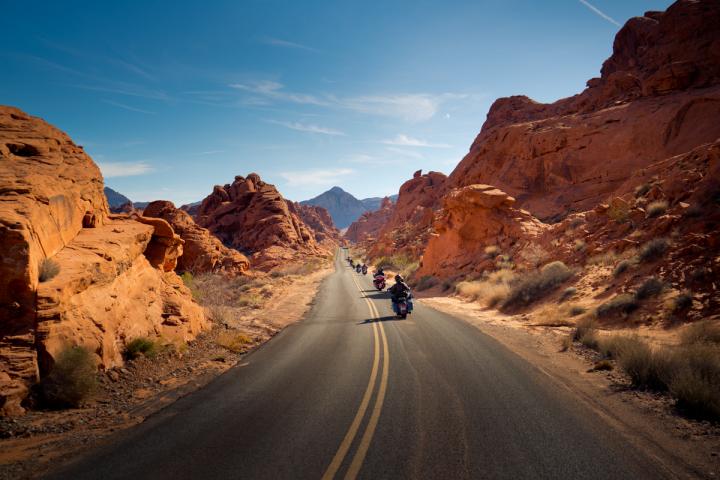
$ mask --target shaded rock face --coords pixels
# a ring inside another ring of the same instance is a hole
[[[344,237],[352,242],[359,243],[369,243],[375,240],[384,226],[391,219],[394,209],[394,205],[390,197],[385,197],[377,210],[365,212],[361,217],[350,225],[344,236]]]
[[[120,361],[117,352],[126,336],[138,331],[165,335],[176,338],[188,338],[204,326],[204,316],[176,275],[166,271],[182,253],[182,242],[167,224],[147,225],[127,219],[121,221],[110,217],[100,172],[90,157],[65,134],[41,120],[10,107],[0,107],[0,414],[22,414],[21,402],[34,382],[51,368],[55,355],[68,344],[83,344],[97,355],[101,367]],[[40,267],[49,258],[59,271],[56,277],[40,282]]]
[[[487,120],[469,152],[450,176],[449,184],[455,188],[478,183],[495,185],[517,198],[519,204],[543,220],[556,220],[571,212],[587,210],[605,199],[633,171],[720,137],[720,28],[720,3],[712,1],[688,1],[677,1],[665,12],[651,12],[644,16],[629,20],[616,36],[613,54],[603,65],[601,78],[591,79],[584,93],[550,104],[541,104],[522,96],[498,99],[490,109]]]
[[[304,205],[300,203],[289,202],[291,211],[297,214],[300,218],[314,233],[315,239],[318,243],[329,242],[334,242],[336,245],[339,240],[339,232],[334,225],[333,220],[328,210],[322,207],[311,205]]]
[[[232,184],[216,186],[211,194],[203,200],[196,214],[196,222],[218,237],[226,245],[250,255],[252,267],[264,270],[270,269],[302,255],[319,255],[328,253],[317,242],[314,234],[292,209],[274,186],[261,180],[259,176],[253,173],[247,177],[237,176]]]
[[[153,217],[167,221],[175,232],[184,242],[182,256],[178,258],[176,269],[181,272],[189,271],[194,274],[203,273],[222,273],[232,275],[242,274],[249,269],[249,260],[242,254],[235,250],[224,246],[221,241],[212,235],[208,230],[197,225],[191,216],[186,212],[176,208],[172,202],[166,201],[153,201],[143,211],[143,217]]]

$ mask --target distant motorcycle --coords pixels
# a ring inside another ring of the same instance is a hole
[[[356,272],[359,273],[360,273],[362,268],[360,264],[358,263],[355,268]]]
[[[374,285],[377,290],[380,291],[384,290],[386,286],[385,277],[384,275],[378,275],[374,277],[373,282]]]
[[[368,270],[368,269],[367,265],[363,264],[361,270],[362,270],[362,274],[365,275],[367,274]]]

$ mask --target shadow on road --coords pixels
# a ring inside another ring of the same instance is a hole
[[[395,314],[390,316],[385,316],[377,318],[370,318],[358,323],[358,325],[370,324],[373,323],[377,322],[396,321],[403,321],[407,319],[398,318]]]

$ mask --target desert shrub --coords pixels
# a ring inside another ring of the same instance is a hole
[[[683,345],[691,345],[701,343],[708,343],[720,345],[720,323],[716,320],[702,320],[694,323],[688,326],[681,334],[680,338]]]
[[[580,252],[585,250],[586,248],[586,243],[584,240],[576,239],[574,243],[573,248],[576,252]]]
[[[549,253],[545,249],[540,246],[536,244],[531,244],[521,250],[520,256],[527,262],[535,268],[546,262],[549,257]]]
[[[573,333],[570,333],[562,338],[560,344],[560,352],[564,352],[568,350],[569,350],[572,345],[573,341]]]
[[[140,355],[150,358],[156,357],[160,350],[160,345],[154,340],[144,337],[139,337],[132,340],[126,344],[124,352],[124,357],[129,360],[137,359]]]
[[[240,295],[237,299],[237,306],[242,307],[247,307],[255,309],[261,308],[264,301],[262,296],[254,293],[248,293]]]
[[[659,200],[661,201],[655,201],[649,204],[646,210],[648,218],[653,218],[658,217],[662,215],[667,211],[668,205],[668,201]]]
[[[624,314],[629,314],[636,310],[639,306],[638,302],[634,296],[629,294],[620,294],[597,307],[597,316],[604,317],[619,313]]]
[[[48,281],[56,276],[60,271],[60,267],[58,263],[51,259],[47,258],[40,263],[39,272],[39,282],[44,282]]]
[[[404,267],[400,272],[401,275],[407,280],[412,278],[419,267],[419,262],[415,261],[414,261]]]
[[[183,272],[180,276],[184,284],[191,292],[193,299],[199,302],[202,300],[202,293],[199,289],[195,282],[194,276],[189,272]]]
[[[419,291],[421,291],[429,289],[435,286],[439,283],[439,280],[435,277],[431,275],[421,277],[417,284],[415,288]]]
[[[577,316],[582,314],[586,312],[586,308],[582,306],[575,305],[571,307],[570,308],[568,312],[569,316]]]
[[[562,293],[560,297],[559,301],[562,302],[570,298],[576,294],[578,290],[574,287],[567,287]]]
[[[598,345],[599,352],[606,358],[617,359],[625,351],[633,348],[638,341],[640,341],[636,335],[629,336],[625,335],[613,335],[602,338]]]
[[[216,344],[229,350],[236,353],[244,351],[248,345],[253,343],[253,341],[248,335],[241,333],[230,331],[221,331],[216,338]]]
[[[380,257],[375,260],[376,267],[381,267],[395,271],[401,271],[416,261],[406,255],[402,254],[395,254],[397,255],[386,256]]]
[[[640,248],[639,255],[639,260],[646,263],[656,261],[663,256],[669,247],[670,244],[668,240],[664,238],[657,238],[649,241]]]
[[[692,293],[688,291],[684,291],[672,300],[671,306],[671,310],[674,314],[688,309],[692,306],[693,300]]]
[[[646,299],[657,295],[663,291],[664,287],[664,283],[656,277],[651,277],[644,281],[640,286],[636,292],[635,297],[640,300]]]
[[[613,270],[613,274],[614,278],[619,276],[625,272],[632,266],[633,266],[633,261],[628,259],[627,259],[619,261]]]
[[[455,288],[455,283],[454,281],[450,279],[447,279],[442,282],[442,288],[444,292]]]
[[[285,272],[278,270],[274,270],[269,273],[270,277],[274,279],[283,277],[286,275]]]
[[[232,318],[232,311],[229,307],[222,305],[209,305],[206,309],[207,314],[213,322],[223,325],[228,325]]]
[[[624,223],[628,220],[629,216],[630,209],[628,204],[623,201],[613,201],[610,205],[607,211],[607,216],[618,223]]]
[[[669,386],[670,392],[676,399],[678,408],[685,413],[694,417],[720,419],[720,349],[713,345],[705,343],[697,343],[681,349],[675,354],[681,366],[675,370],[671,378]]]
[[[483,302],[490,307],[494,307],[502,302],[507,296],[510,289],[510,283],[515,279],[515,274],[509,270],[502,269],[491,273],[482,280],[466,281],[460,282],[456,285],[455,290],[457,294],[470,300]]]
[[[577,341],[589,348],[596,349],[598,344],[597,327],[597,323],[594,318],[590,316],[586,316],[578,321],[575,329],[572,334],[572,340]]]
[[[97,387],[97,368],[95,360],[91,352],[83,346],[75,346],[66,348],[60,352],[50,373],[40,382],[39,389],[44,404],[52,408],[77,407],[94,393]]]
[[[571,270],[561,261],[555,261],[544,266],[541,270],[519,277],[512,283],[507,297],[503,303],[503,307],[507,308],[519,305],[527,305],[539,299],[558,286],[572,276]]]
[[[678,357],[672,354],[666,349],[653,350],[647,343],[636,337],[628,337],[631,339],[618,354],[618,362],[625,372],[630,376],[633,386],[640,388],[661,391],[667,390],[669,383],[679,368]]]
[[[638,198],[643,196],[648,193],[651,188],[651,184],[647,183],[646,183],[636,187],[634,193],[635,193],[635,197]]]

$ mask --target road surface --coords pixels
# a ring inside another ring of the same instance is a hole
[[[547,479],[665,478],[667,474],[610,428],[598,416],[525,361],[465,322],[420,305],[406,321],[393,318],[386,292],[373,291],[370,278],[352,272],[341,249],[335,261],[336,271],[325,280],[306,319],[289,327],[204,388],[180,400],[53,473],[50,478],[95,479],[319,479],[342,478],[387,479],[464,479],[468,478]]]

